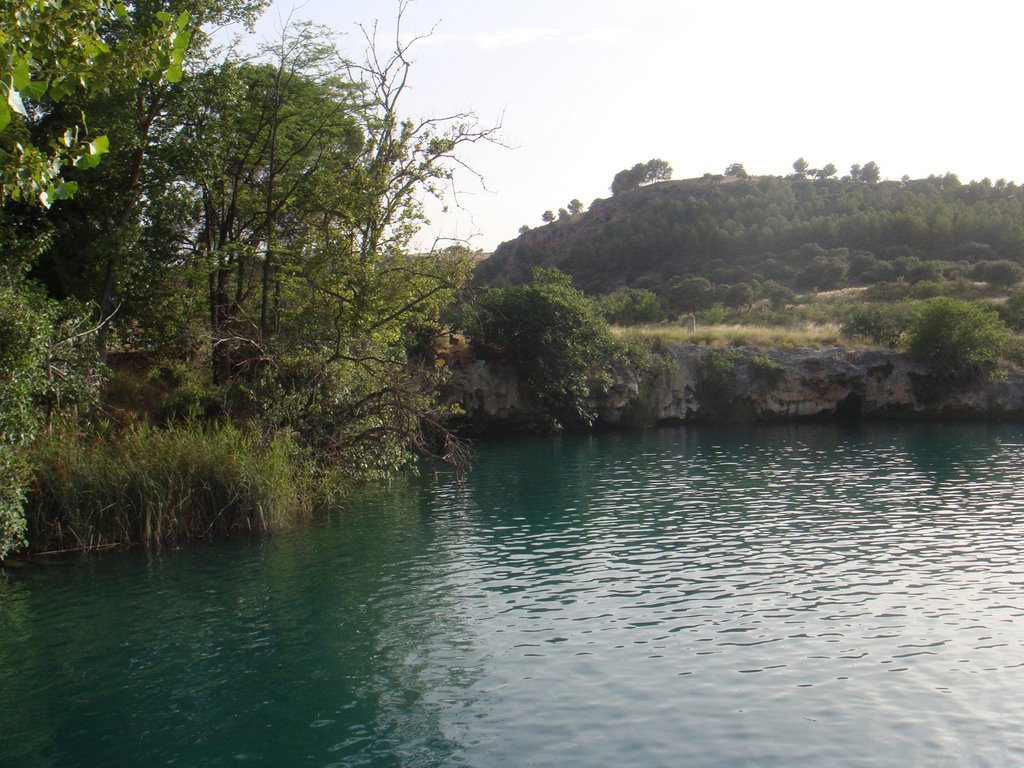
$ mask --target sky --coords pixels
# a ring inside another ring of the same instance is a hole
[[[1004,0],[886,0],[772,0],[412,0],[402,18],[402,36],[427,35],[412,47],[413,69],[402,111],[412,118],[472,110],[483,126],[500,125],[500,144],[470,146],[461,156],[484,180],[464,172],[455,178],[459,192],[446,214],[434,204],[422,239],[456,237],[486,251],[517,236],[520,225],[540,226],[543,211],[606,196],[617,171],[657,157],[669,162],[677,179],[720,173],[731,163],[742,163],[749,174],[787,174],[800,156],[816,169],[832,162],[845,174],[853,163],[877,162],[885,179],[955,173],[964,181],[986,178],[1024,182],[1023,57],[1019,54],[1024,5]],[[399,0],[277,0],[257,26],[256,39],[276,37],[286,17],[310,19],[339,31],[342,51],[360,59],[366,46],[357,25],[377,23],[384,39],[393,38]]]

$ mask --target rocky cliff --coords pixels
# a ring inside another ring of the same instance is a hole
[[[707,421],[733,422],[825,418],[1024,418],[1024,377],[1018,372],[992,368],[981,372],[973,381],[952,386],[907,354],[877,350],[751,348],[713,349],[693,344],[668,346],[649,370],[641,371],[624,364],[615,367],[612,386],[594,400],[598,425],[645,425]],[[535,422],[536,406],[512,369],[477,361],[456,373],[448,388],[447,399],[460,404],[475,423],[497,429],[518,429]]]

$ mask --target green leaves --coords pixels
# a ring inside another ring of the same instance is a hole
[[[588,298],[572,287],[569,276],[553,269],[535,269],[533,280],[530,284],[485,291],[478,302],[479,316],[473,334],[474,344],[480,351],[495,347],[513,364],[537,400],[541,412],[555,428],[581,422],[588,423],[593,417],[590,396],[611,353],[613,342],[607,325]]]
[[[945,297],[939,297],[924,302],[913,315],[907,335],[911,352],[931,366],[933,377],[953,383],[967,381],[978,373],[981,365],[1005,353],[1010,339],[1009,331],[997,314],[973,303]]]
[[[59,101],[76,92],[101,92],[111,84],[143,78],[179,83],[183,75],[183,65],[192,36],[188,27],[190,16],[186,11],[175,17],[163,11],[157,14],[159,23],[146,30],[133,25],[132,13],[125,3],[106,0],[30,0],[19,12],[0,15],[0,108],[0,136],[9,130],[16,118],[28,119],[32,102]],[[84,130],[72,125],[47,148],[19,139],[0,170],[0,201],[10,198],[49,207],[53,202],[72,196],[78,185],[64,182],[61,170],[69,165],[83,171],[96,167],[110,148],[106,135],[83,141]],[[113,48],[107,36],[118,41]]]

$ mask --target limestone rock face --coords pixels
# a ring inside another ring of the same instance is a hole
[[[969,385],[952,388],[936,386],[926,367],[907,354],[877,350],[761,348],[711,349],[690,343],[670,346],[652,371],[641,372],[626,364],[618,364],[613,371],[614,384],[594,402],[599,425],[646,425],[700,421],[769,421],[821,418],[928,418],[939,417],[1024,419],[1024,377],[1019,372],[990,369]],[[457,373],[447,391],[449,401],[461,404],[474,421],[504,429],[534,423],[535,405],[511,368],[478,362]]]
[[[523,386],[515,370],[510,366],[489,364],[484,361],[476,361],[458,371],[443,394],[443,399],[464,409],[469,420],[476,423],[517,429],[531,423],[531,416],[536,413],[536,406]]]

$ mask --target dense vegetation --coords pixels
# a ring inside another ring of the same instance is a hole
[[[749,286],[758,297],[780,288],[804,292],[893,282],[908,285],[971,278],[1004,287],[1017,283],[1024,273],[1024,199],[1015,183],[984,180],[963,185],[953,173],[919,180],[881,181],[857,165],[846,178],[807,178],[808,171],[785,177],[708,176],[688,181],[665,181],[617,192],[612,198],[596,200],[587,212],[523,232],[516,240],[504,243],[479,267],[478,278],[485,283],[512,284],[526,280],[535,266],[555,267],[571,275],[575,285],[592,294],[607,293],[621,287],[656,289],[667,301],[673,288],[694,291],[692,280],[707,280],[710,286]],[[689,312],[715,302],[714,296],[680,297],[675,309]]]
[[[615,338],[608,323],[634,326],[688,315],[703,328],[725,322],[833,326],[835,336],[909,348],[947,373],[934,387],[963,385],[994,357],[1017,354],[1005,327],[1024,329],[1024,294],[982,306],[962,299],[1009,294],[1024,275],[1024,214],[1013,183],[960,184],[955,176],[885,183],[872,162],[837,180],[833,165],[814,171],[798,160],[794,176],[752,178],[736,163],[721,177],[672,183],[669,164],[656,158],[615,174],[611,197],[585,209],[578,199],[502,248],[477,271],[491,286],[466,289],[473,263],[464,245],[417,253],[410,244],[423,221],[422,200],[450,186],[460,146],[494,136],[470,114],[412,122],[400,112],[410,68],[407,42],[384,52],[368,29],[366,58],[358,64],[340,56],[329,30],[292,23],[254,56],[216,50],[205,33],[213,25],[254,21],[267,0],[138,0],[33,0],[0,13],[0,249],[0,559],[27,546],[54,549],[173,539],[286,526],[354,482],[386,476],[424,456],[462,468],[466,447],[449,431],[453,410],[437,397],[455,354],[512,364],[536,407],[538,430],[586,425],[617,361],[653,365],[649,351]],[[819,298],[814,291],[870,285],[854,302]],[[724,354],[703,375],[712,389],[727,378],[732,359]],[[766,379],[778,374],[760,358]]]
[[[471,114],[412,122],[400,112],[409,73],[408,41],[385,51],[368,28],[364,61],[349,61],[334,47],[335,34],[308,23],[292,23],[255,55],[215,49],[205,32],[214,25],[254,21],[267,0],[144,0],[123,4],[106,0],[32,0],[0,14],[4,106],[0,113],[0,165],[2,169],[0,402],[0,557],[24,544],[26,503],[40,547],[125,539],[160,539],[206,531],[270,527],[282,521],[278,503],[309,476],[363,478],[387,474],[423,452],[456,463],[462,456],[443,426],[436,391],[443,373],[433,367],[433,341],[471,266],[461,248],[415,254],[408,244],[422,222],[422,197],[446,192],[459,146],[492,136]],[[286,493],[269,493],[248,468],[285,462],[292,471],[274,471]],[[127,518],[192,506],[202,518],[173,522]],[[233,462],[218,448],[241,428]],[[201,504],[180,492],[191,486],[207,488]],[[83,500],[79,513],[60,512],[73,499]],[[212,464],[195,455],[208,442]],[[63,449],[43,448],[59,432]],[[238,500],[242,488],[256,489],[248,503]],[[189,454],[196,458],[194,471],[180,467]],[[114,529],[93,525],[106,515]],[[88,481],[79,469],[96,467]]]
[[[506,361],[514,367],[537,404],[538,428],[557,428],[591,423],[594,417],[592,396],[609,383],[608,368],[614,355],[615,345],[607,324],[590,301],[572,286],[568,276],[556,270],[538,269],[529,283],[501,289],[493,288],[484,291],[475,302],[475,312],[467,324],[478,356]]]

